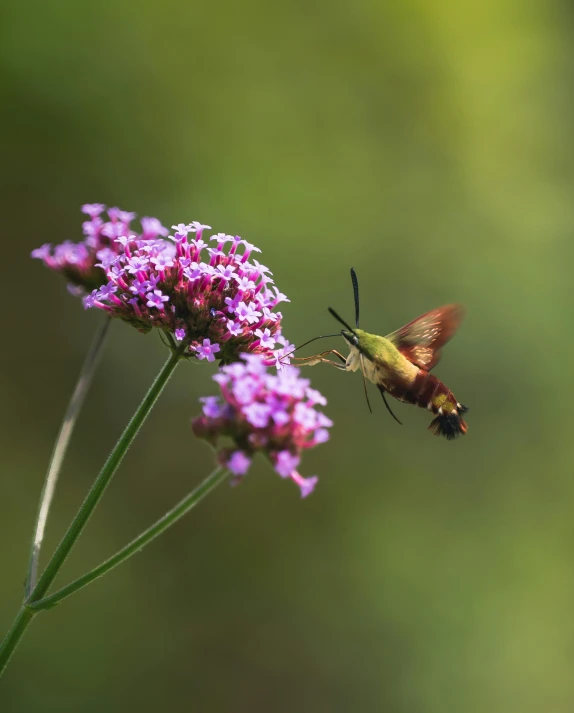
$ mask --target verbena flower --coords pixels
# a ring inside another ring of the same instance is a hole
[[[87,204],[82,207],[82,212],[90,218],[82,224],[84,240],[76,243],[69,240],[57,245],[45,244],[31,253],[32,257],[41,259],[47,267],[63,274],[68,281],[70,291],[74,294],[86,294],[105,285],[108,281],[106,268],[123,249],[122,244],[117,241],[117,237],[130,235],[134,232],[130,225],[135,217],[135,213],[124,211],[118,208],[107,208],[102,204]],[[142,239],[152,240],[169,235],[168,231],[156,218],[144,217],[141,221],[141,232],[138,237]]]
[[[219,448],[217,459],[239,479],[247,473],[254,455],[259,452],[267,457],[280,477],[292,479],[300,488],[302,497],[309,495],[318,481],[317,477],[303,478],[297,470],[303,451],[328,440],[328,429],[333,422],[315,407],[326,404],[326,399],[317,391],[309,387],[309,380],[300,378],[298,369],[290,366],[276,373],[270,373],[261,356],[244,354],[241,361],[224,367],[212,378],[220,385],[221,395],[202,398],[204,414],[193,420],[192,427],[195,435],[206,440],[217,448],[221,437],[231,438],[234,446]]]
[[[209,361],[219,360],[223,363],[235,362],[241,353],[248,352],[263,355],[269,364],[281,364],[292,347],[281,335],[281,313],[274,310],[281,301],[289,301],[273,284],[269,269],[249,257],[260,250],[240,237],[218,233],[205,242],[202,235],[209,226],[194,222],[172,226],[175,233],[171,241],[128,234],[115,236],[115,241],[121,245],[121,250],[102,263],[107,279],[104,285],[93,290],[84,300],[85,306],[103,309],[113,316],[123,319],[144,333],[156,327],[173,336],[191,356]]]

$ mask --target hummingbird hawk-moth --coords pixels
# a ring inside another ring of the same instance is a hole
[[[299,365],[314,365],[318,363],[328,363],[342,370],[349,371],[361,370],[367,402],[371,410],[366,385],[366,379],[374,383],[379,390],[391,415],[400,423],[385,399],[386,393],[403,402],[417,405],[432,412],[435,417],[428,428],[435,434],[443,436],[450,440],[468,431],[463,415],[468,409],[459,402],[445,384],[430,372],[440,359],[442,347],[449,341],[459,327],[463,317],[463,308],[457,304],[446,305],[430,311],[384,337],[369,333],[359,328],[359,297],[358,282],[355,271],[351,269],[355,306],[355,328],[351,328],[330,306],[328,311],[345,327],[339,332],[351,349],[347,359],[336,350],[329,350],[313,356],[293,359]],[[337,357],[342,363],[327,359],[331,355]]]

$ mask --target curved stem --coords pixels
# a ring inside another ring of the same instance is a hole
[[[141,550],[146,545],[159,536],[188,513],[191,509],[220,483],[228,477],[228,473],[223,467],[218,467],[197,487],[155,523],[110,558],[91,571],[49,596],[29,604],[29,608],[34,611],[50,608],[105,574]]]
[[[34,535],[30,553],[29,562],[25,586],[26,596],[29,596],[36,583],[40,551],[43,541],[49,512],[54,496],[58,478],[71,436],[93,378],[109,329],[111,319],[107,316],[96,333],[81,369],[75,388],[68,405],[51,457],[41,493]]]
[[[85,499],[28,600],[29,605],[42,598],[51,584],[70,552],[100,500],[107,486],[156,401],[176,367],[181,357],[180,352],[172,352],[128,424],[118,442],[112,451]]]

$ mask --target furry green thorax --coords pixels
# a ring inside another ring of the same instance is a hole
[[[392,342],[384,337],[372,334],[360,329],[356,329],[351,332],[347,330],[342,330],[342,335],[347,342],[352,347],[356,347],[363,356],[371,361],[378,361],[386,363],[393,363],[400,359],[401,355]]]

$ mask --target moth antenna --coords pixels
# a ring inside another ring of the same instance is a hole
[[[364,391],[368,407],[371,414],[373,413],[368,394],[367,387],[365,372],[364,367],[364,360],[362,352],[360,355],[361,369],[363,381]]]
[[[335,312],[333,308],[329,307],[328,310],[334,318],[342,324],[349,331],[354,334],[355,334],[354,330],[350,327],[348,323],[347,323]]]
[[[353,267],[350,271],[352,281],[354,297],[355,311],[355,317],[356,327],[359,328],[359,292],[358,281],[356,273]]]
[[[336,334],[322,335],[318,336],[309,340],[302,344],[298,346],[290,352],[282,357],[283,358],[288,357],[296,351],[319,339],[331,337],[341,337],[340,333],[334,333]]]
[[[396,422],[400,424],[400,425],[404,425],[402,423],[396,416],[391,409],[386,399],[384,389],[380,388],[380,391],[384,402],[387,409]]]

